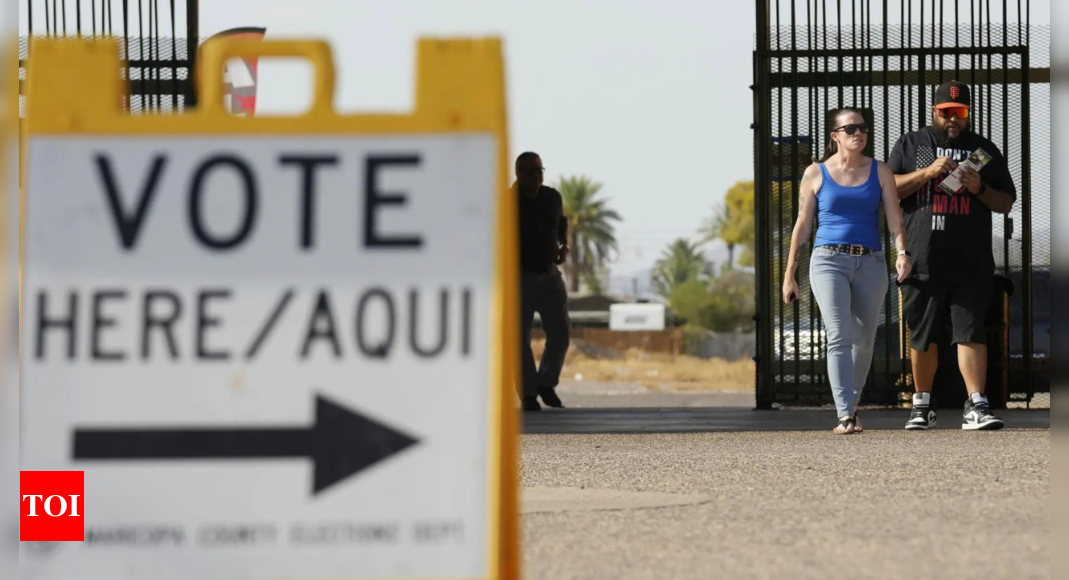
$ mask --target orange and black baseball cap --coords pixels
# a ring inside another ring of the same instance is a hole
[[[936,109],[955,108],[963,107],[971,109],[971,91],[968,85],[955,80],[940,85],[936,90],[934,103]]]

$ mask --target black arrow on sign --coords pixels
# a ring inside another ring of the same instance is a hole
[[[183,429],[161,430],[119,429],[77,429],[74,434],[74,460],[79,461],[196,460],[311,459],[314,465],[314,495],[418,443],[415,439],[333,403],[320,396],[316,400],[315,425],[309,428],[245,429]]]

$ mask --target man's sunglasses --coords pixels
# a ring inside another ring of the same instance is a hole
[[[952,107],[950,108],[944,108],[938,109],[938,113],[942,119],[950,119],[955,117],[961,120],[969,119],[970,111],[967,107]]]
[[[860,124],[849,124],[836,128],[834,132],[844,132],[850,136],[855,135],[859,131],[863,134],[868,134],[870,129],[869,124],[865,123]]]

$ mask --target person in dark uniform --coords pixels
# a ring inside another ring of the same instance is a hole
[[[930,395],[938,365],[938,339],[947,338],[957,347],[959,364],[969,392],[962,425],[964,430],[998,430],[1005,424],[992,413],[986,396],[987,356],[985,318],[993,296],[995,265],[992,246],[992,214],[1008,214],[1017,200],[1017,192],[1002,152],[989,140],[970,130],[971,94],[969,86],[954,80],[937,87],[932,125],[902,137],[893,150],[888,163],[894,172],[906,221],[909,247],[914,255],[913,275],[902,285],[905,318],[912,333],[912,359],[915,387],[914,408],[906,430],[928,430],[937,424]],[[951,174],[980,148],[991,158],[980,172],[964,167],[957,190],[941,187]],[[952,327],[952,337],[942,337],[948,321]]]
[[[570,343],[571,324],[568,312],[566,287],[558,266],[564,263],[569,251],[567,221],[563,214],[563,198],[557,190],[543,185],[545,170],[539,154],[527,152],[520,155],[516,162],[516,183],[513,189],[519,200],[521,269],[522,357],[523,370],[522,399],[524,412],[541,411],[539,400],[552,408],[563,408],[563,403],[555,392]],[[547,339],[541,363],[537,368],[531,345],[533,318],[536,312],[540,315]]]

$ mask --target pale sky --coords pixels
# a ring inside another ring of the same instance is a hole
[[[650,268],[665,246],[677,237],[692,237],[735,181],[753,179],[752,104],[752,51],[755,22],[754,1],[672,0],[201,0],[201,35],[205,37],[231,27],[266,26],[269,38],[298,37],[325,38],[333,44],[339,85],[335,104],[340,111],[405,111],[414,104],[414,44],[419,36],[499,36],[504,39],[509,93],[512,154],[532,149],[542,154],[551,185],[562,175],[586,174],[605,184],[604,193],[625,219],[618,229],[621,257],[612,267],[614,278],[624,278]],[[298,66],[261,62],[258,108],[265,112],[297,110],[308,102],[309,73]],[[1050,0],[1032,0],[1032,24],[1050,24]],[[21,32],[26,32],[25,0],[19,0]],[[723,249],[710,247],[709,258],[723,260]],[[993,20],[1001,21],[1001,2],[994,0]],[[1010,21],[1016,21],[1016,2],[1010,2]],[[791,0],[780,0],[785,19]],[[844,17],[848,23],[850,0],[844,0]],[[952,15],[953,0],[945,0],[948,15]],[[806,2],[799,0],[801,19]]]

